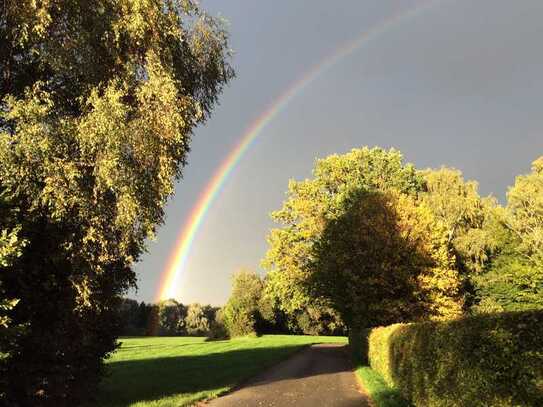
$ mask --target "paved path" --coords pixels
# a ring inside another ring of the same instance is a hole
[[[286,406],[309,407],[370,407],[368,399],[359,389],[358,383],[354,373],[346,347],[342,345],[314,345],[296,354],[291,358],[262,373],[251,380],[238,390],[217,399],[210,401],[207,405],[211,407],[221,407],[272,406],[281,407]]]

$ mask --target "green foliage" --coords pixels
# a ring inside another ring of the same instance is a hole
[[[537,267],[525,257],[518,254],[518,240],[510,233],[510,240],[503,247],[500,253],[492,263],[487,272],[474,278],[478,296],[482,301],[473,309],[477,312],[485,312],[518,311],[532,309],[543,309],[543,271]]]
[[[292,332],[301,333],[308,335],[343,335],[345,332],[345,325],[337,311],[330,307],[317,302],[301,310],[298,310],[291,314],[287,315],[289,328]]]
[[[122,299],[118,311],[121,328],[120,336],[162,336],[207,335],[211,337],[218,337],[225,328],[219,308],[208,305],[202,305],[197,303],[187,306],[172,299],[162,301],[156,304],[140,302],[130,299]]]
[[[0,270],[4,270],[12,264],[14,260],[21,255],[26,242],[19,237],[21,226],[15,222],[15,210],[9,204],[4,192],[0,190],[0,213],[2,213],[2,217],[0,217]],[[4,337],[8,334],[7,330],[11,322],[11,318],[9,316],[9,312],[16,306],[19,301],[18,299],[8,298],[2,289],[2,283],[0,279],[0,337]],[[4,353],[6,345],[0,340],[0,354]],[[11,230],[8,226],[12,226]]]
[[[381,374],[389,385],[396,388],[417,406],[431,407],[438,406],[480,407],[516,406],[520,407],[539,406],[543,404],[543,350],[541,342],[543,335],[543,313],[538,311],[476,316],[442,322],[428,322],[409,324],[398,324],[372,330],[369,340],[369,359],[372,368]]]
[[[216,312],[215,317],[210,323],[209,330],[207,334],[207,340],[221,340],[228,339],[230,336],[227,328],[225,323],[223,311],[224,310],[220,309]]]
[[[209,305],[192,304],[188,306],[171,299],[154,304],[136,301],[131,299],[123,299],[118,310],[121,327],[121,336],[159,336],[212,335],[210,331],[215,328],[219,330],[222,324],[217,307],[213,307]]]
[[[212,323],[215,318],[216,309],[208,305],[202,305],[198,303],[193,303],[187,307],[186,316],[184,320],[185,330],[186,334],[194,336],[204,336],[208,334]]]
[[[408,407],[412,405],[403,398],[397,389],[391,387],[387,384],[379,373],[367,366],[358,366],[355,371],[362,384],[363,387],[371,399],[375,407]]]
[[[543,309],[543,174],[542,165],[543,157],[533,162],[532,173],[517,177],[515,184],[508,192],[508,206],[498,212],[497,221],[491,231],[497,243],[497,250],[484,273],[478,275],[473,278],[479,300],[479,304],[474,307],[474,312],[488,312],[509,311],[533,309]]]
[[[118,313],[119,311],[120,334],[126,336],[137,336],[145,334],[145,326],[140,326],[139,321],[140,323],[139,315],[140,307],[138,302],[134,300],[125,298],[120,302]],[[145,325],[147,322],[147,315],[145,318]]]
[[[233,276],[233,284],[231,296],[221,311],[221,319],[218,327],[220,332],[222,322],[231,337],[247,335],[260,335],[270,333],[302,333],[308,335],[340,335],[344,333],[344,324],[336,311],[316,301],[302,309],[286,312],[279,306],[277,297],[268,287],[268,278],[262,278],[254,272],[242,270]]]
[[[425,182],[425,191],[422,195],[422,199],[435,215],[444,225],[446,229],[449,243],[463,259],[468,269],[475,271],[480,271],[487,256],[493,247],[492,242],[486,243],[485,236],[478,233],[484,230],[484,225],[490,215],[490,211],[496,203],[490,198],[483,199],[479,195],[477,182],[464,180],[462,174],[459,170],[443,167],[436,170],[426,170],[422,172]],[[471,233],[473,238],[463,242]],[[478,242],[481,247],[470,247]]]
[[[21,255],[24,243],[18,239],[18,232],[21,229],[17,228],[9,231],[6,229],[1,230],[0,239],[0,268],[6,268],[11,264],[13,260]],[[9,316],[9,312],[16,306],[19,301],[18,299],[11,298],[7,298],[2,288],[1,281],[0,279],[0,333],[3,338],[7,334],[6,330],[10,327],[11,319]],[[0,341],[0,353],[1,355],[6,345]]]
[[[518,176],[513,187],[508,192],[508,215],[507,222],[508,226],[519,239],[518,252],[525,258],[538,270],[543,274],[543,156],[532,163],[532,171],[530,174]]]
[[[404,164],[402,155],[394,150],[361,148],[340,156],[334,155],[317,161],[313,179],[289,183],[288,195],[282,209],[272,214],[273,219],[284,227],[272,230],[268,238],[269,248],[262,265],[269,271],[267,291],[278,299],[280,305],[287,314],[306,309],[312,304],[335,309],[350,328],[373,326],[386,323],[428,317],[444,318],[459,315],[462,305],[461,282],[447,247],[447,236],[444,227],[418,198],[425,188],[424,177],[410,164]]]
[[[159,335],[174,336],[182,334],[186,332],[185,325],[185,320],[188,314],[188,308],[174,300],[170,299],[159,303]],[[194,319],[195,314],[194,306],[192,310],[192,318]],[[190,329],[195,329],[192,325]]]
[[[229,299],[223,310],[224,323],[231,337],[254,334],[258,333],[259,323],[262,319],[259,309],[263,292],[264,282],[256,273],[242,270],[233,276],[232,291]]]
[[[378,148],[370,149],[366,147],[361,149],[354,149],[349,153],[342,155],[333,155],[317,161],[313,174],[313,178],[299,182],[290,180],[286,199],[281,210],[272,213],[272,218],[283,227],[272,230],[268,238],[269,248],[262,263],[263,267],[269,271],[269,291],[278,298],[281,308],[288,313],[303,309],[316,301],[309,291],[308,279],[312,273],[307,273],[307,262],[311,260],[312,245],[321,237],[327,221],[333,220],[344,213],[345,202],[354,190],[377,190],[394,189],[404,193],[415,193],[422,188],[423,181],[411,164],[404,165],[401,154],[393,149],[388,151]],[[325,299],[316,299],[321,301],[327,306]]]
[[[30,327],[2,348],[8,357],[0,361],[0,375],[8,403],[23,405],[75,405],[94,389],[102,370],[102,359],[115,349],[120,296],[136,283],[131,264],[141,256],[146,239],[153,236],[156,225],[163,221],[163,207],[185,165],[192,131],[209,116],[225,83],[232,77],[226,33],[219,20],[209,17],[192,1],[107,0],[100,2],[36,1],[4,2],[0,12],[2,47],[0,54],[0,147],[1,245],[0,302],[19,300],[9,315],[13,325],[26,325]],[[14,250],[22,255],[6,262],[6,252]]]
[[[487,270],[500,248],[499,236],[502,228],[501,223],[502,209],[492,197],[480,198],[478,191],[478,184],[474,181],[465,181],[460,171],[452,168],[443,167],[436,170],[426,170],[422,172],[425,180],[425,192],[421,194],[421,198],[424,203],[433,213],[437,221],[441,222],[446,231],[448,248],[455,258],[455,267],[460,273],[463,283],[464,303],[467,311],[477,300],[474,285],[474,278]]]
[[[329,298],[333,307],[339,312],[350,327],[369,327],[396,322],[428,318],[449,318],[461,314],[462,301],[460,293],[460,280],[457,273],[453,268],[453,261],[447,250],[445,230],[435,220],[428,208],[418,203],[415,198],[405,194],[361,191],[353,194],[344,214],[328,223],[320,241],[314,243],[312,255],[313,260],[310,265],[314,295]]]

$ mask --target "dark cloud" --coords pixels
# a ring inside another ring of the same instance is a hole
[[[290,105],[264,131],[234,173],[209,214],[194,244],[189,266],[180,288],[182,302],[200,301],[221,304],[228,296],[230,285],[230,274],[240,266],[257,267],[266,248],[265,237],[271,224],[268,213],[281,205],[289,178],[309,177],[314,158],[364,145],[394,146],[403,151],[408,160],[421,167],[445,164],[461,169],[467,177],[479,180],[483,194],[493,193],[502,199],[514,176],[528,170],[531,160],[543,153],[542,73],[543,69],[543,4],[539,0],[515,2],[503,0],[469,1],[448,1],[394,27],[336,66],[294,98]],[[229,18],[238,77],[226,91],[212,120],[195,135],[189,165],[175,197],[168,207],[166,224],[160,229],[157,240],[137,268],[140,278],[139,299],[151,300],[160,275],[175,242],[178,233],[199,193],[248,125],[279,94],[310,67],[339,46],[403,7],[407,9],[418,2],[396,1],[344,1],[340,2],[293,0],[279,2],[234,0],[208,1],[202,5]]]

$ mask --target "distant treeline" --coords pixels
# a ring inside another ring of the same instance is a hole
[[[210,326],[215,319],[218,308],[210,305],[202,305],[197,303],[185,305],[174,300],[168,300],[155,304],[143,302],[138,303],[135,299],[123,299],[119,311],[122,336],[140,336],[144,335],[151,336],[159,335],[166,336],[176,336],[185,335],[202,336],[208,334]]]
[[[266,279],[253,272],[242,270],[234,275],[232,294],[224,308],[196,303],[186,305],[172,299],[156,303],[139,302],[128,298],[122,299],[118,314],[121,327],[121,336],[207,336],[214,339],[218,339],[242,335],[281,334],[332,335],[346,335],[346,329],[338,314],[331,309],[318,304],[287,314],[279,308],[273,299],[265,294]]]

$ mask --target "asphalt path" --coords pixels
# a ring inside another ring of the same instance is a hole
[[[224,407],[269,406],[282,407],[286,406],[309,407],[323,406],[328,407],[369,407],[370,403],[368,398],[361,390],[355,375],[346,346],[331,344],[322,344],[309,347],[297,353],[289,359],[263,372],[249,381],[240,388],[226,395],[210,401],[205,405],[212,407]]]

